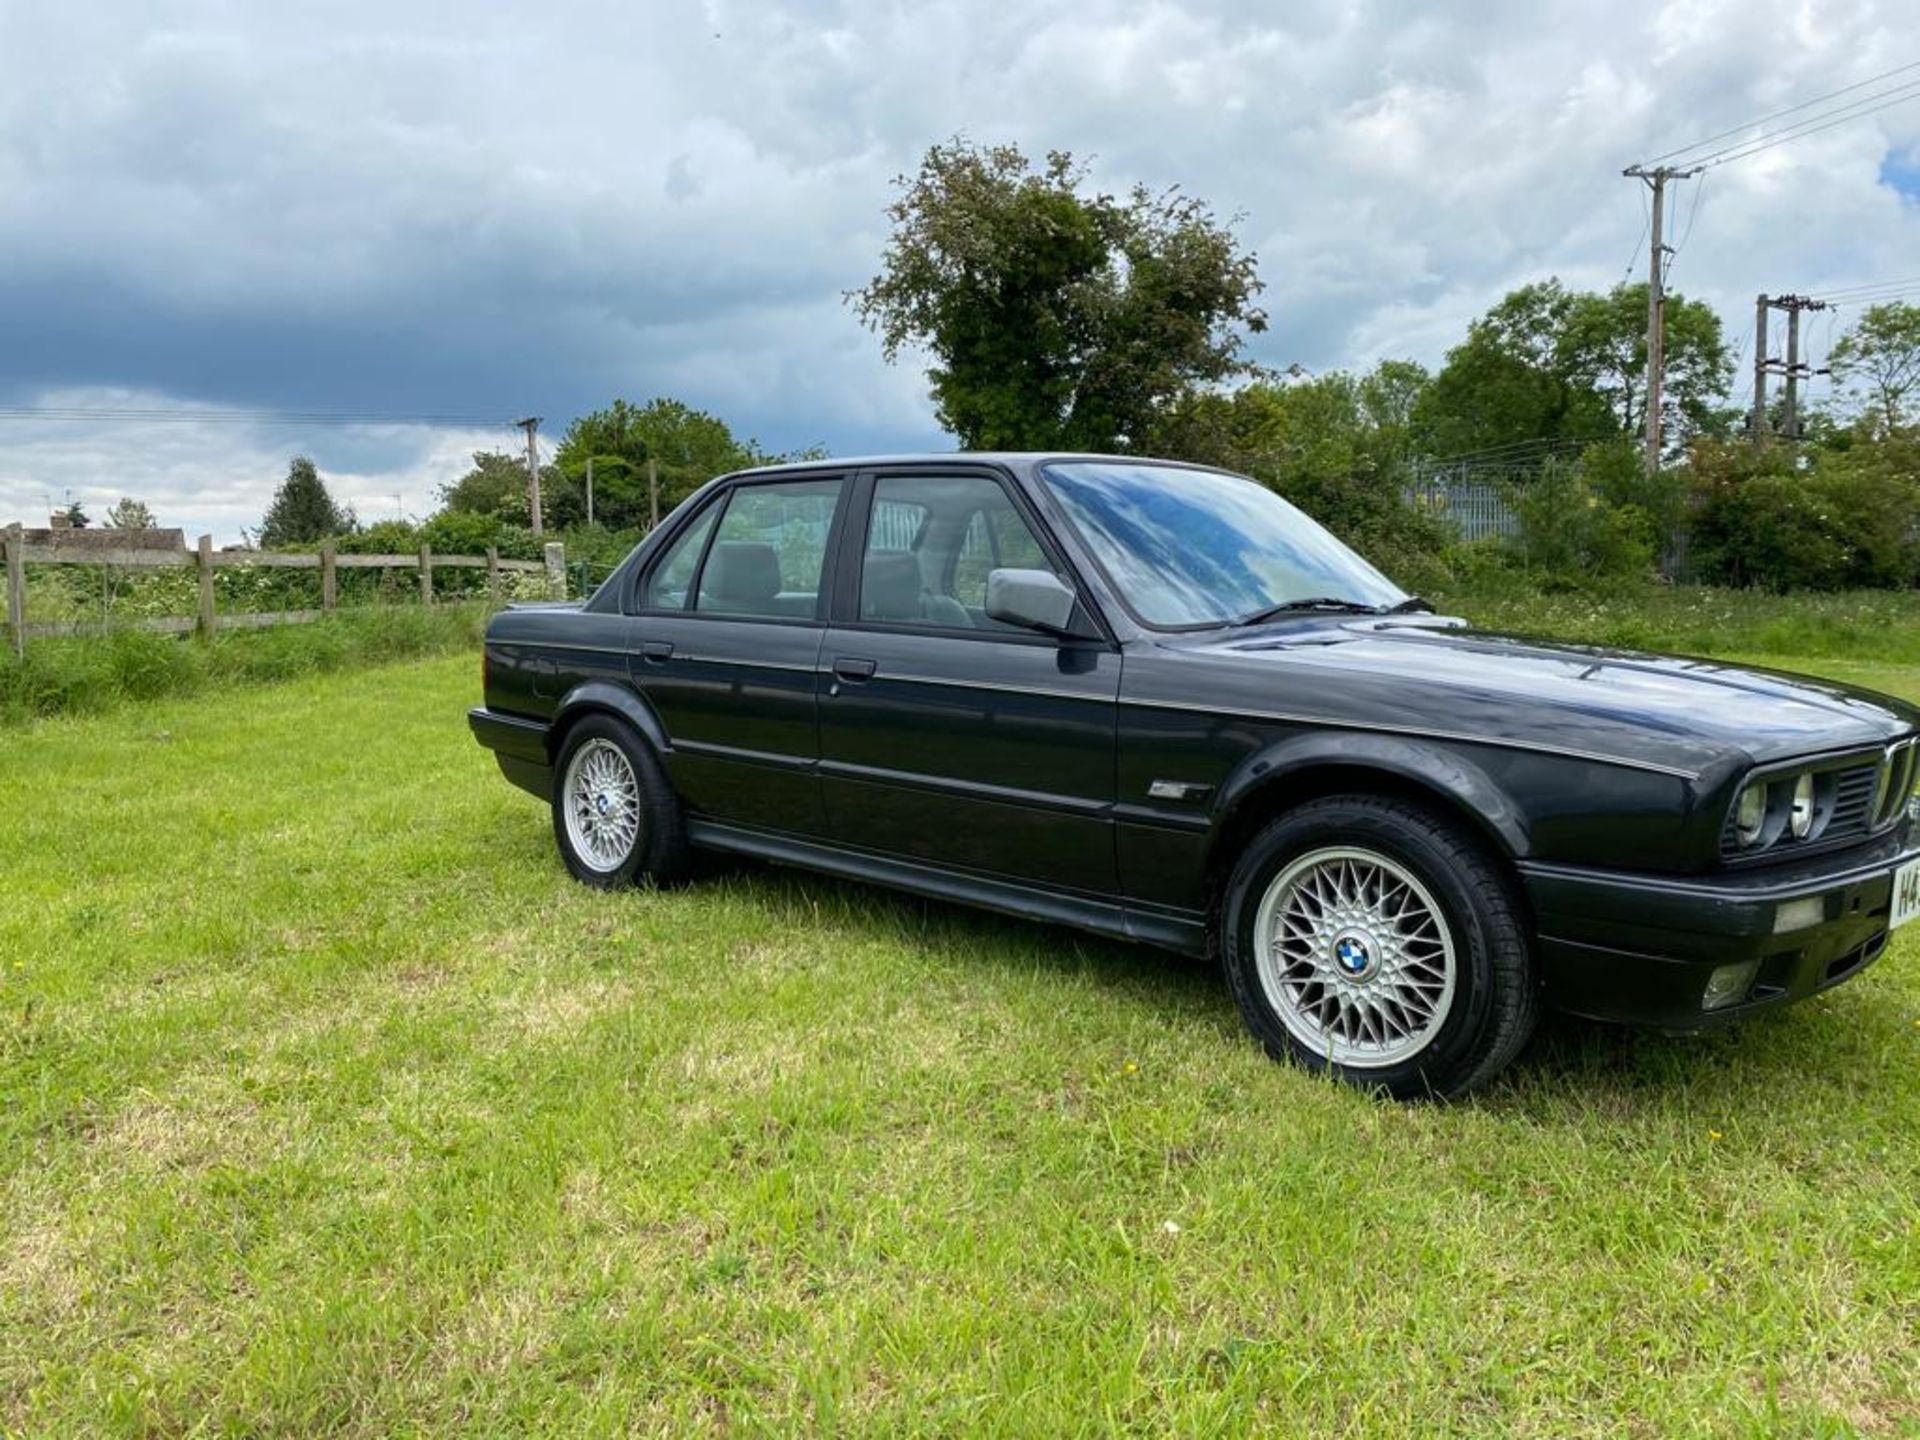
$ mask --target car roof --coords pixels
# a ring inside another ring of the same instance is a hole
[[[984,450],[980,451],[911,452],[854,456],[834,456],[753,467],[732,473],[743,477],[823,469],[840,470],[922,464],[986,463],[1013,469],[1027,469],[1046,462],[1091,462],[1178,466],[1191,469],[1218,470],[1212,466],[1142,454],[1126,455],[1093,452]]]

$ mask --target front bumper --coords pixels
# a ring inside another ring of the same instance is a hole
[[[1693,1029],[1795,1001],[1851,978],[1883,953],[1888,942],[1893,872],[1920,854],[1905,823],[1895,834],[1862,849],[1790,869],[1747,870],[1708,877],[1652,877],[1537,863],[1520,865],[1536,919],[1539,958],[1547,1003],[1574,1014],[1666,1029]],[[1754,973],[1730,1004],[1707,1010],[1703,999],[1716,968],[1757,961]],[[1790,921],[1812,920],[1785,930],[1775,928],[1785,908]]]

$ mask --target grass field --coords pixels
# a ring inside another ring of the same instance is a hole
[[[1619,1435],[1920,1432],[1920,947],[1907,936],[1863,979],[1785,1015],[1688,1041],[1555,1024],[1490,1095],[1458,1107],[1394,1107],[1267,1063],[1206,966],[823,880],[742,868],[674,893],[595,894],[564,877],[541,808],[503,783],[464,730],[478,667],[463,655],[155,704],[0,733],[0,1431],[26,1434],[997,1433]],[[1851,659],[1825,670],[1920,697],[1920,669]]]

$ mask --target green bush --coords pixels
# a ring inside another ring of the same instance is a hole
[[[1810,456],[1804,469],[1783,446],[1756,455],[1725,448],[1696,458],[1697,502],[1691,528],[1691,554],[1696,574],[1702,581],[1783,591],[1912,586],[1920,577],[1920,482],[1907,467],[1874,448],[1839,450]]]
[[[1528,570],[1549,586],[1615,577],[1648,575],[1653,568],[1655,523],[1652,515],[1638,503],[1613,504],[1585,465],[1547,468],[1537,477],[1513,488],[1511,504],[1518,529],[1514,545]]]

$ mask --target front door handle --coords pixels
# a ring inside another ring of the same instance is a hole
[[[838,679],[853,683],[860,683],[870,679],[876,672],[878,663],[870,659],[840,657],[835,660],[832,671]]]
[[[641,644],[641,654],[643,659],[652,663],[661,663],[672,657],[674,650],[674,643],[665,641],[651,641]]]

